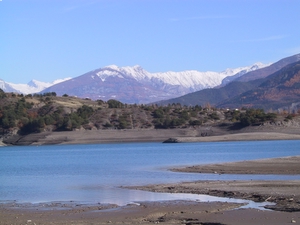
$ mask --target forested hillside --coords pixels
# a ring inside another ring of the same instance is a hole
[[[221,125],[242,126],[257,125],[267,121],[275,121],[278,115],[274,113],[266,113],[260,109],[249,109],[245,110],[227,109],[218,109],[208,106],[183,106],[179,104],[174,104],[166,106],[148,105],[132,105],[124,104],[116,100],[109,100],[106,102],[101,100],[93,101],[89,99],[82,99],[65,95],[62,97],[57,97],[55,92],[50,93],[31,95],[17,95],[13,93],[4,93],[1,89],[0,98],[0,130],[2,134],[15,132],[24,135],[30,133],[48,131],[70,131],[80,129],[92,130],[101,129],[167,129],[193,127],[211,125]],[[285,114],[280,118],[291,119],[293,115]]]

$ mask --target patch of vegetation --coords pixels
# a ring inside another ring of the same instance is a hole
[[[241,113],[240,116],[240,122],[242,126],[259,125],[267,121],[273,121],[276,119],[277,115],[278,114],[272,113],[266,113],[261,109],[247,109],[246,112]]]
[[[50,93],[27,95],[26,96],[12,93],[4,93],[0,88],[0,132],[5,133],[16,129],[22,134],[26,134],[48,130],[57,131],[69,131],[77,129],[145,129],[155,128],[158,129],[167,129],[193,127],[215,124],[234,124],[238,127],[241,127],[261,124],[267,121],[275,121],[278,115],[274,113],[266,113],[261,109],[246,109],[242,110],[216,109],[208,105],[204,106],[183,106],[179,104],[174,104],[165,106],[149,105],[129,105],[113,99],[106,102],[102,100],[95,101],[71,97],[66,95],[62,97],[56,96],[56,93]],[[288,115],[285,119],[289,120],[293,118]]]

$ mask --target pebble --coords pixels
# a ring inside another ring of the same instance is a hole
[[[295,223],[297,222],[293,219],[292,218],[291,223]]]

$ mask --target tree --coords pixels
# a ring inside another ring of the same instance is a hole
[[[179,116],[181,119],[188,120],[190,119],[189,113],[185,110],[183,110],[180,114],[180,116]]]
[[[124,104],[119,101],[112,99],[111,99],[107,101],[109,108],[123,108],[124,106]]]
[[[20,130],[21,134],[27,134],[36,132],[40,132],[42,127],[43,129],[45,125],[43,118],[39,117],[41,118],[30,119],[28,123],[23,126]]]
[[[277,116],[276,114],[272,113],[267,113],[269,114],[264,113],[263,109],[247,109],[245,113],[241,113],[240,116],[240,121],[241,125],[245,126],[254,125],[258,125],[266,121],[274,121]]]
[[[9,121],[7,117],[6,117],[2,118],[2,119],[1,123],[3,128],[7,128],[6,129],[10,127],[10,125]]]
[[[0,99],[2,99],[6,97],[6,95],[4,91],[0,88]]]
[[[125,120],[119,120],[119,124],[118,128],[120,129],[124,129],[127,128],[127,121]]]
[[[78,116],[84,118],[82,119],[86,120],[93,114],[94,110],[93,108],[89,106],[83,105],[82,107],[77,109],[77,114]]]
[[[156,109],[153,113],[153,117],[156,118],[163,118],[164,116],[164,111],[161,109]]]

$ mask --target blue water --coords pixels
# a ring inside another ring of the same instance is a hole
[[[121,186],[140,185],[160,183],[167,183],[198,180],[259,179],[300,179],[300,176],[254,175],[228,175],[208,174],[176,173],[166,170],[170,167],[199,164],[215,163],[278,157],[300,155],[300,141],[254,141],[250,142],[228,142],[206,143],[188,143],[172,144],[150,143],[106,144],[80,145],[32,146],[20,147],[0,147],[0,201],[7,201],[14,200],[20,202],[76,201],[87,202],[113,203],[121,205],[131,202],[155,200],[184,199],[193,198],[194,195],[186,195],[162,194],[118,188]]]

